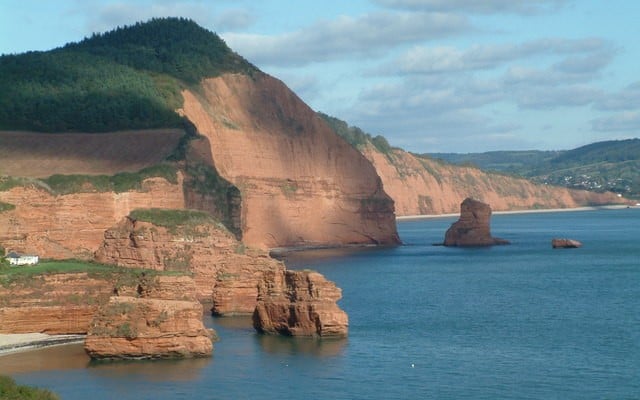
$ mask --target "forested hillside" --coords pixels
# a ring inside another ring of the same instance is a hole
[[[190,20],[179,18],[162,18],[121,28],[46,52],[32,52],[16,55],[4,55],[0,57],[0,130],[30,130],[48,132],[101,132],[128,129],[137,129],[182,126],[182,120],[174,111],[182,104],[180,89],[196,84],[204,77],[216,76],[224,72],[252,73],[257,69],[228,48],[221,38]]]

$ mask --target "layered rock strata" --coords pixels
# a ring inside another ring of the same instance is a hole
[[[183,224],[170,228],[126,217],[115,226],[107,230],[104,235],[104,241],[96,253],[96,259],[101,262],[132,268],[148,268],[163,271],[184,271],[192,274],[196,287],[196,295],[199,300],[206,303],[213,301],[213,312],[218,315],[249,314],[253,312],[258,294],[258,287],[267,271],[284,270],[283,264],[269,257],[265,251],[249,248],[235,239],[234,235],[214,221],[193,225]]]
[[[6,286],[0,286],[0,333],[36,333],[59,334],[86,334],[91,319],[100,305],[106,303],[114,288],[114,281],[85,273],[74,273],[72,274],[62,274],[42,275],[33,277],[29,276],[10,283]]]
[[[103,241],[104,231],[114,225],[134,209],[146,207],[169,208],[185,208],[185,200],[182,186],[183,180],[182,174],[178,174],[178,184],[173,184],[162,178],[150,178],[144,181],[140,190],[120,193],[108,192],[96,192],[55,195],[38,186],[23,186],[0,192],[0,201],[13,205],[14,209],[0,213],[0,243],[4,248],[27,254],[37,254],[44,258],[61,259],[92,259],[95,252]]]
[[[158,277],[153,282],[137,286],[137,296],[113,296],[95,315],[91,323],[85,343],[85,351],[93,358],[106,359],[180,358],[209,356],[213,350],[212,339],[214,333],[204,327],[202,320],[203,306],[195,299],[195,284],[189,277]]]
[[[503,239],[491,237],[490,226],[491,209],[489,205],[467,197],[460,205],[460,216],[459,220],[452,224],[445,234],[444,246],[490,246],[495,245],[508,244],[509,242]]]
[[[254,328],[259,332],[264,333],[296,336],[345,337],[348,332],[348,316],[336,303],[341,297],[341,290],[318,272],[306,271],[276,271],[261,285],[257,304],[253,317]]]
[[[266,248],[298,246],[360,244],[390,244],[399,242],[395,224],[393,202],[385,192],[374,168],[362,155],[334,133],[317,115],[281,82],[265,74],[257,73],[253,76],[230,74],[204,80],[199,94],[187,90],[183,92],[184,106],[180,112],[192,121],[200,134],[207,138],[211,147],[211,163],[221,175],[240,189],[242,200],[241,222],[243,241],[249,246]]]

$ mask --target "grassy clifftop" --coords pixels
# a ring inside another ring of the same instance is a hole
[[[116,130],[167,127],[182,127],[182,120],[174,111],[182,104],[181,88],[198,83],[202,78],[214,76],[227,72],[250,73],[256,71],[255,67],[234,52],[215,34],[199,26],[193,21],[180,18],[163,18],[124,27],[46,52],[31,52],[15,55],[0,56],[0,130],[28,130],[48,132],[103,132]]]

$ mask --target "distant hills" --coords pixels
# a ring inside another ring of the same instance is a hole
[[[599,192],[610,191],[632,198],[640,198],[640,139],[632,139],[597,142],[568,151],[501,151],[463,154],[451,153],[432,153],[427,155],[436,158],[459,165],[474,165],[482,169],[521,176],[533,180],[534,182],[564,186],[571,188],[591,190]]]

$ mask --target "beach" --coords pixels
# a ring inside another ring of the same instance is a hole
[[[7,354],[43,348],[44,347],[75,343],[81,343],[85,340],[85,335],[51,335],[40,333],[26,333],[22,334],[0,334],[0,356]]]
[[[537,213],[572,212],[602,210],[611,210],[629,208],[636,208],[639,206],[635,206],[616,204],[618,205],[598,206],[589,206],[573,208],[538,209],[510,210],[512,211],[493,211],[492,214],[495,215],[522,214]],[[449,213],[447,214],[429,214],[419,215],[397,216],[396,220],[402,221],[427,219],[436,218],[456,217],[460,215],[459,213]]]

